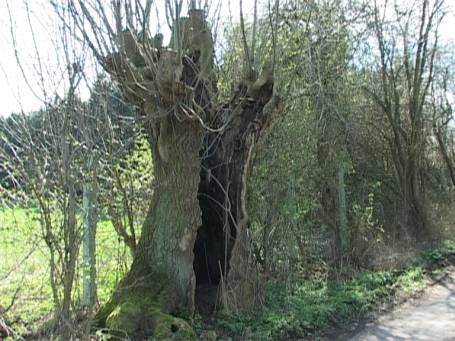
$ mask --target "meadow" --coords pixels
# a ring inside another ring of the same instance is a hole
[[[44,241],[39,221],[40,217],[38,211],[32,208],[2,208],[0,212],[0,308],[8,315],[18,333],[36,333],[53,311],[53,303],[49,277],[49,251]],[[97,293],[99,304],[106,302],[118,282],[127,270],[131,260],[130,252],[119,239],[109,220],[105,220],[98,223],[96,237]],[[73,295],[75,304],[80,301],[82,286],[81,252],[79,252],[77,271],[78,275],[75,282]]]

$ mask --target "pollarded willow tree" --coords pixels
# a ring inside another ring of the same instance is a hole
[[[160,33],[152,37],[149,30],[152,2],[128,1],[113,1],[106,7],[101,0],[85,1],[70,1],[69,10],[85,41],[87,41],[99,63],[118,83],[128,101],[138,107],[152,151],[155,182],[154,194],[131,269],[113,295],[110,301],[98,314],[99,323],[109,328],[122,330],[136,337],[188,337],[192,332],[185,321],[174,316],[191,316],[196,309],[202,311],[211,310],[217,304],[251,305],[255,298],[258,281],[250,250],[246,207],[246,185],[249,165],[254,148],[258,140],[282,110],[279,97],[274,94],[273,62],[265,62],[260,73],[253,69],[254,52],[248,46],[244,28],[243,39],[246,63],[245,79],[238,85],[228,102],[217,103],[216,76],[214,68],[214,46],[210,28],[204,10],[198,9],[193,0],[190,4],[187,18],[180,16],[183,1],[166,2],[167,17],[173,32],[169,47],[163,47],[163,37]]]

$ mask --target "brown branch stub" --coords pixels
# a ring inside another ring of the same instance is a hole
[[[198,118],[203,125],[211,109],[211,98],[215,86],[213,80],[213,43],[210,30],[205,20],[205,14],[203,10],[191,9],[188,18],[179,18],[179,40],[178,49],[162,48],[162,35],[158,34],[151,40],[147,32],[137,33],[128,29],[121,31],[118,35],[118,51],[109,54],[103,60],[107,70],[119,84],[126,98],[133,104],[141,108],[148,118],[158,118],[157,111],[178,114],[179,120],[183,118],[192,119]],[[177,39],[174,32],[170,46],[174,45],[173,40]],[[175,111],[175,108],[183,109]]]

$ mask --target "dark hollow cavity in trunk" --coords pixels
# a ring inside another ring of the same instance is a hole
[[[197,312],[203,315],[208,315],[214,312],[219,305],[220,282],[227,277],[230,255],[235,239],[236,232],[232,220],[235,214],[230,207],[231,200],[227,191],[228,177],[228,166],[225,161],[219,158],[216,150],[218,143],[211,138],[211,134],[207,134],[200,152],[201,162],[200,182],[198,192],[198,198],[202,216],[202,224],[199,228],[193,250],[194,254],[193,267],[196,279],[195,305]]]

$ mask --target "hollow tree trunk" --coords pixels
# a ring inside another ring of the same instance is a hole
[[[207,75],[211,62],[213,49],[210,35],[202,11],[192,10],[181,26],[187,33],[182,44],[183,58],[179,60],[181,53],[168,49],[152,49],[144,56],[144,48],[137,40],[133,42],[133,51],[126,50],[107,56],[105,67],[119,83],[129,101],[142,109],[145,129],[152,147],[155,183],[154,194],[131,269],[119,286],[109,302],[98,314],[99,324],[128,333],[132,337],[178,338],[189,339],[195,334],[185,320],[175,316],[190,317],[196,309],[202,313],[211,312],[219,303],[251,306],[254,302],[258,284],[247,231],[246,186],[248,167],[255,144],[280,110],[280,101],[273,93],[273,78],[267,66],[256,81],[241,85],[228,103],[217,107],[212,101],[212,75]]]

